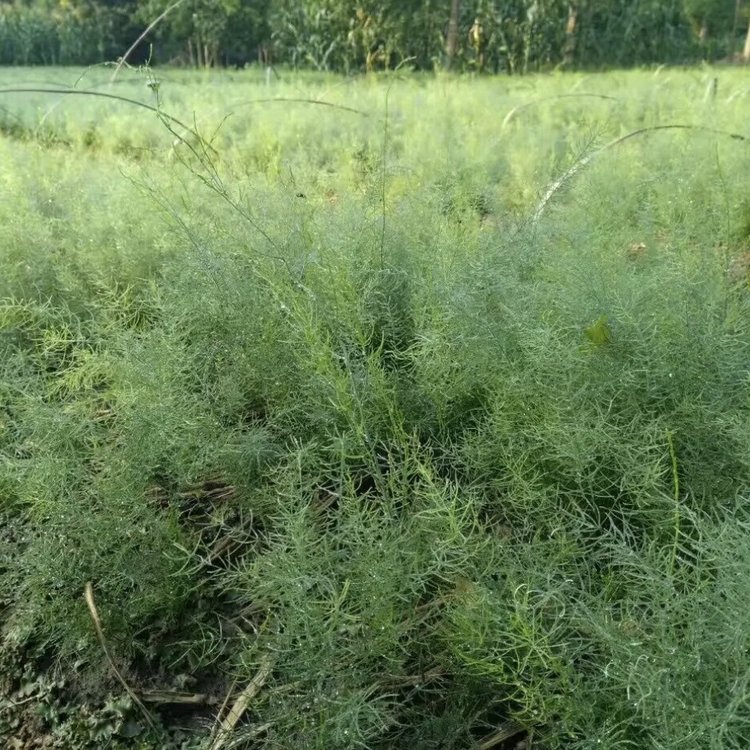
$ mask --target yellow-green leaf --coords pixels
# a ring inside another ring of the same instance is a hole
[[[602,315],[593,325],[584,329],[584,334],[594,348],[603,345],[611,340],[611,330],[607,324],[608,316]]]

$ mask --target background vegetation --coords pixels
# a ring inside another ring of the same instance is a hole
[[[742,51],[750,19],[750,4],[745,0],[388,0],[180,0],[175,3],[164,0],[15,0],[0,3],[0,64],[28,65],[89,64],[112,60],[123,54],[143,29],[169,11],[133,52],[133,62],[176,63],[204,67],[227,65],[241,66],[254,61],[327,71],[350,72],[391,68],[406,60],[419,71],[445,67],[515,73],[556,67],[596,68],[657,63],[680,63],[731,58]],[[744,59],[750,58],[750,34],[744,46]]]
[[[14,69],[3,74],[13,87],[57,90],[3,95],[0,165],[0,738],[10,747],[45,741],[48,747],[511,748],[525,738],[536,748],[744,748],[748,746],[750,450],[750,219],[747,81],[734,70],[671,71],[462,80],[453,77],[343,80],[319,74],[266,79],[260,72],[137,72],[78,71]],[[247,704],[229,737],[208,730],[244,694]],[[79,80],[78,89],[136,99],[156,111],[64,87]],[[647,131],[607,149],[606,144],[637,129]],[[107,654],[94,627],[92,603],[101,624]]]

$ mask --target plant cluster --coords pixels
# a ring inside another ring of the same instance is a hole
[[[113,741],[113,747],[398,748],[511,748],[525,738],[537,748],[743,748],[748,746],[750,487],[748,144],[741,139],[743,88],[729,73],[720,82],[721,100],[700,101],[704,85],[683,72],[666,81],[645,74],[589,79],[591,98],[546,99],[558,81],[537,80],[536,98],[518,88],[489,103],[479,83],[412,80],[346,89],[340,101],[360,113],[297,103],[254,108],[249,133],[230,118],[214,137],[195,138],[164,117],[135,137],[156,139],[134,159],[105,131],[96,149],[79,140],[95,104],[51,113],[45,127],[65,138],[0,138],[3,195],[0,205],[0,660],[0,736],[10,744],[30,731],[24,700],[37,707],[37,733],[57,731],[69,748]],[[610,149],[595,149],[627,130],[689,117],[704,130],[650,131]],[[539,211],[544,188],[565,173],[571,176]],[[107,102],[100,122],[117,121]]]

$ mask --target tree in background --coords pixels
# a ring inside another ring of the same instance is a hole
[[[578,65],[598,67],[622,67],[652,63],[675,63],[693,61],[704,57],[685,10],[684,0],[579,0],[577,22],[576,61]]]
[[[182,63],[196,67],[210,67],[218,65],[243,64],[257,59],[259,49],[263,43],[269,41],[270,33],[267,22],[268,3],[261,0],[186,0],[170,10],[152,32],[152,37],[156,43],[158,61]],[[136,16],[144,27],[174,4],[173,0],[137,0]]]
[[[734,30],[736,26],[738,2],[731,2],[731,0],[684,0],[684,12],[692,27],[693,31],[703,50],[709,52],[708,57],[713,52],[734,56]]]
[[[181,0],[160,20],[131,59],[141,61],[151,54],[154,64],[173,63],[203,67],[244,64],[255,60],[328,71],[351,73],[391,68],[408,58],[416,69],[427,70],[447,66],[454,70],[482,69],[494,72],[520,73],[559,66],[589,68],[684,62],[721,58],[736,52],[737,37],[747,21],[747,0],[380,0]],[[0,0],[0,64],[81,64],[116,59],[146,27],[169,8],[173,0]],[[750,38],[744,54],[750,58]],[[470,35],[481,26],[481,35]]]
[[[114,59],[129,45],[138,32],[134,0],[121,2],[110,0],[30,0],[26,2],[0,2],[0,64],[50,65],[67,64],[88,64]]]
[[[746,63],[750,63],[750,7],[745,8],[743,9],[741,0],[737,0],[737,10],[736,17],[739,21],[743,10],[748,26],[744,46],[741,55],[741,59]],[[734,46],[732,46],[732,52],[734,52]]]

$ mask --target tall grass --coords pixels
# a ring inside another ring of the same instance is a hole
[[[0,700],[0,734],[18,736],[19,701],[31,691],[20,660],[61,680],[57,730],[37,719],[35,733],[67,732],[68,746],[99,747],[79,726],[107,691],[117,692],[82,593],[91,581],[109,649],[128,683],[137,691],[190,689],[216,699],[196,720],[194,743],[207,747],[208,722],[229,692],[230,705],[258,673],[263,683],[233,732],[249,748],[511,747],[526,735],[543,748],[746,747],[748,489],[748,146],[706,131],[656,132],[599,153],[557,193],[537,222],[530,221],[543,189],[591,149],[637,127],[678,122],[743,133],[747,97],[737,76],[721,73],[717,101],[703,102],[703,72],[661,72],[511,81],[403,80],[391,86],[385,170],[383,154],[385,84],[288,80],[270,95],[332,101],[368,115],[300,103],[239,105],[239,100],[269,98],[250,73],[232,79],[164,77],[158,105],[210,137],[213,151],[109,102],[60,103],[36,130],[31,109],[9,108],[25,125],[0,141],[3,178],[0,205],[0,380],[1,620],[7,677]],[[122,746],[180,746],[176,733],[151,739],[136,710],[125,707],[107,731]],[[547,98],[562,85],[614,98]],[[160,710],[165,728],[177,723],[163,701]],[[221,105],[236,111],[221,127]]]

